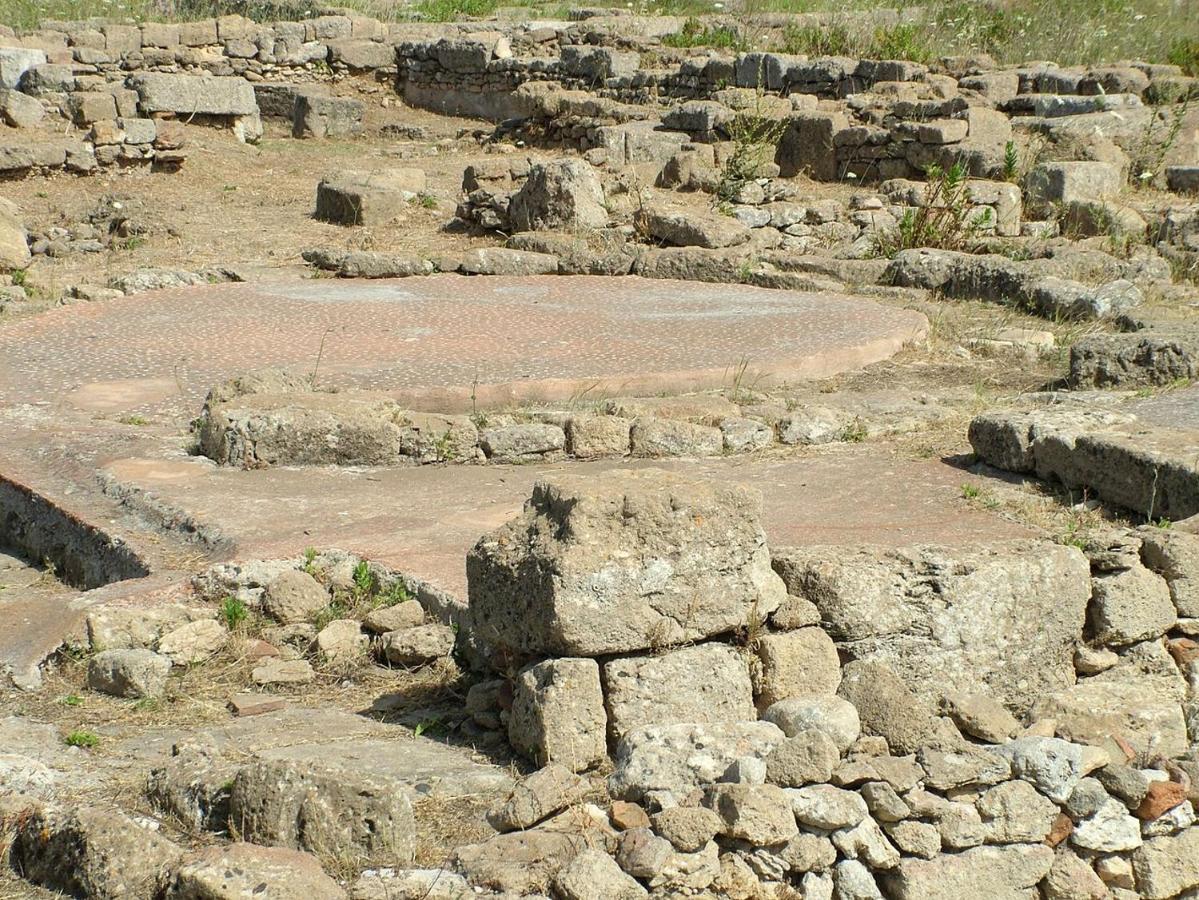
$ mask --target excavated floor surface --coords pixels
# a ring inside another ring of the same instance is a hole
[[[214,381],[250,369],[278,366],[315,374],[322,385],[389,390],[411,405],[443,410],[487,403],[726,387],[743,371],[760,383],[829,376],[887,358],[924,333],[928,324],[921,314],[842,295],[776,291],[737,285],[583,276],[566,277],[478,278],[446,275],[395,280],[242,283],[187,287],[61,308],[12,324],[0,333],[0,404],[46,403],[99,413],[126,414],[168,411],[191,416]]]

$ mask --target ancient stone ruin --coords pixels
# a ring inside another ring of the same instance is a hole
[[[1048,10],[1030,0],[892,8],[862,3],[501,7],[491,0],[346,0],[347,8],[280,0],[71,0],[72,19],[0,0],[0,898],[122,900],[637,900],[1196,900],[1199,889],[1199,15],[1171,0]]]

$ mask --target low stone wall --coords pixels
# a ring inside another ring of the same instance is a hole
[[[607,780],[615,829],[590,868],[634,888],[680,886],[726,893],[732,884],[795,885],[807,896],[905,897],[1022,896],[1036,889],[1054,900],[1081,895],[1170,898],[1199,883],[1196,769],[1183,712],[1195,707],[1175,660],[1193,660],[1188,579],[1198,575],[1199,536],[1143,531],[1089,551],[1033,540],[981,550],[806,548],[773,551],[774,574],[761,570],[761,537],[749,495],[642,471],[538,483],[521,517],[480,540],[467,559],[471,609],[459,637],[501,674],[472,688],[466,703],[479,727],[504,730],[514,747],[545,768],[525,782],[545,812],[524,821],[491,818],[502,834],[457,852],[458,870],[477,884],[495,877],[505,852],[539,841],[538,821],[562,807],[553,787],[612,756],[614,770]],[[579,856],[551,862],[561,882],[576,876]],[[520,873],[506,873],[504,889],[524,889]],[[648,596],[636,586],[651,576],[656,589]]]

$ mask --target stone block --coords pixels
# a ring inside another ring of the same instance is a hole
[[[365,103],[356,99],[304,92],[297,95],[294,108],[292,123],[293,136],[297,138],[331,138],[359,136],[364,132]]]
[[[481,539],[467,557],[470,615],[476,634],[492,646],[518,652],[584,656],[662,648],[744,627],[751,613],[764,618],[782,602],[786,589],[772,570],[760,521],[758,496],[744,487],[699,483],[653,469],[605,473],[585,477],[563,476],[537,482],[522,516]]]
[[[764,635],[756,642],[760,665],[755,670],[755,684],[758,705],[765,707],[789,698],[810,695],[834,695],[841,681],[840,661],[833,641],[822,628],[810,627],[782,633]]]
[[[1118,170],[1109,163],[1092,161],[1041,163],[1028,174],[1025,185],[1026,205],[1037,214],[1049,214],[1055,205],[1064,206],[1074,201],[1096,201],[1115,200],[1123,187]]]
[[[716,723],[752,721],[756,718],[749,666],[747,657],[731,646],[718,643],[706,643],[653,656],[616,659],[605,663],[602,670],[610,733],[616,739],[639,727],[658,724],[687,723]]]
[[[558,763],[574,771],[584,771],[606,758],[606,718],[599,666],[593,659],[558,658],[538,663],[523,670],[516,679],[508,725],[509,739],[513,747],[540,765]]]
[[[380,226],[402,218],[409,209],[409,201],[424,190],[426,182],[425,171],[418,169],[394,169],[368,173],[349,172],[325,177],[318,185],[316,195],[315,218],[342,225]]]
[[[144,73],[130,77],[130,86],[138,92],[142,113],[172,113],[178,115],[255,116],[258,112],[252,85],[243,78],[230,76],[208,77],[161,73]]]
[[[33,49],[21,47],[0,47],[0,87],[12,89],[17,87],[25,73],[33,67],[47,63],[47,56],[45,52],[39,49]]]

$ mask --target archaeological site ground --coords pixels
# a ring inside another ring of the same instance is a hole
[[[1199,0],[642,0],[609,5],[512,0],[0,0],[0,900],[639,900],[1199,900]]]

